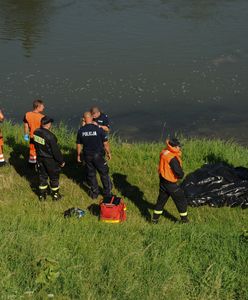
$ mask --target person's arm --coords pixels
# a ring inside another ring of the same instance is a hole
[[[110,160],[111,158],[110,146],[108,141],[108,137],[106,133],[101,127],[99,130],[99,131],[103,145],[105,152],[107,156],[107,159]]]
[[[99,124],[95,121],[93,121],[92,124],[93,124],[104,130],[105,132],[109,132],[110,130],[110,128],[106,125],[101,125]]]
[[[50,145],[53,155],[54,158],[60,165],[62,167],[65,165],[63,156],[55,139],[53,137],[49,139]]]
[[[177,158],[175,157],[169,162],[171,163],[169,163],[172,170],[176,177],[179,177],[177,178],[182,179],[184,177],[184,173],[180,164]]]
[[[109,132],[110,130],[111,129],[107,126],[103,125],[99,125],[99,128],[102,128],[105,132]]]
[[[107,156],[107,159],[110,160],[111,158],[110,146],[108,141],[105,141],[104,144],[104,149]]]
[[[105,115],[103,121],[103,125],[98,126],[103,129],[105,132],[109,132],[110,131],[110,127],[109,120],[107,115]]]
[[[25,136],[27,134],[29,134],[29,127],[28,122],[26,118],[26,113],[23,119],[24,127],[24,132]]]
[[[23,119],[24,125],[24,139],[25,141],[29,141],[29,127],[28,123],[26,119],[26,114]]]
[[[77,162],[80,163],[81,163],[81,153],[82,149],[81,136],[82,136],[81,134],[81,130],[79,129],[77,134],[76,143],[77,158]]]
[[[80,163],[81,161],[81,157],[82,145],[81,144],[77,144],[76,146],[77,154],[77,162]]]
[[[3,122],[4,118],[4,115],[2,111],[0,109],[0,122]]]
[[[27,135],[29,134],[29,128],[28,123],[25,123],[24,121],[24,134]]]

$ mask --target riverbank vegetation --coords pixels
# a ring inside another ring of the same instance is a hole
[[[18,125],[12,125],[6,122],[3,128],[5,139],[5,152],[10,164],[0,169],[0,289],[1,299],[46,299],[50,297],[57,299],[207,299],[248,299],[247,282],[247,262],[248,252],[246,232],[248,221],[247,211],[238,207],[214,209],[209,207],[189,208],[190,224],[181,224],[175,223],[178,214],[172,201],[170,200],[158,225],[151,225],[148,220],[157,197],[158,187],[157,165],[159,153],[164,144],[148,143],[138,143],[130,144],[112,137],[111,144],[113,157],[109,164],[114,185],[114,192],[124,197],[128,210],[126,223],[118,225],[100,223],[97,216],[98,201],[92,201],[87,195],[84,183],[83,167],[76,164],[75,143],[75,134],[70,132],[62,125],[55,130],[65,156],[66,166],[61,177],[61,192],[64,196],[60,202],[52,202],[50,198],[41,204],[35,194],[37,180],[33,170],[28,169],[26,161],[29,146],[23,141],[22,128]],[[184,168],[186,173],[190,173],[207,162],[224,161],[234,165],[248,167],[248,150],[232,142],[191,139],[184,141]],[[70,207],[77,207],[87,210],[86,216],[80,219],[63,219],[63,212]]]

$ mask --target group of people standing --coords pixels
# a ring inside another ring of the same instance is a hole
[[[40,201],[46,200],[49,188],[48,179],[49,179],[51,195],[54,201],[61,199],[61,195],[59,192],[59,178],[61,170],[65,165],[63,155],[58,144],[57,137],[52,133],[51,128],[53,119],[43,114],[45,107],[43,100],[35,100],[33,103],[33,110],[26,113],[23,119],[24,125],[24,140],[29,142],[29,159],[28,161],[31,166],[37,166],[39,181],[38,195]],[[97,199],[99,195],[99,188],[96,173],[99,173],[103,188],[103,195],[108,197],[112,195],[112,187],[107,160],[111,160],[111,154],[109,140],[110,123],[107,115],[103,114],[98,107],[93,107],[83,114],[82,122],[77,134],[76,142],[77,162],[85,162],[87,182],[89,186],[89,196],[93,199]],[[156,224],[163,213],[163,209],[170,195],[175,203],[183,223],[188,222],[187,211],[187,203],[182,190],[176,182],[184,176],[182,168],[181,153],[181,146],[179,141],[175,138],[166,141],[167,147],[160,153],[159,171],[160,185],[159,194],[152,218],[152,222]],[[1,130],[0,133],[0,165],[5,163],[3,153],[3,138]],[[4,118],[3,114],[0,109],[0,121],[2,122]]]
[[[46,200],[48,189],[48,178],[50,181],[50,189],[53,200],[58,200],[62,198],[59,192],[59,177],[61,169],[65,166],[64,158],[58,145],[56,136],[50,131],[53,121],[53,119],[43,114],[45,106],[42,100],[35,100],[33,103],[33,111],[26,113],[24,117],[24,139],[30,142],[29,163],[37,166],[39,179],[39,200]],[[84,113],[82,120],[80,129],[78,130],[76,143],[77,157],[78,162],[84,161],[87,172],[87,179],[89,187],[89,194],[92,199],[96,199],[99,194],[99,189],[96,174],[98,170],[104,189],[104,195],[109,196],[111,195],[112,184],[109,175],[109,169],[105,157],[106,154],[107,159],[111,159],[110,147],[108,140],[108,133],[110,129],[109,122],[107,115],[103,114],[98,107],[92,107],[89,111]]]

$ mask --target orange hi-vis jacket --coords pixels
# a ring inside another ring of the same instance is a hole
[[[36,129],[40,128],[41,119],[45,116],[44,115],[40,113],[32,112],[28,112],[25,114],[24,121],[24,122],[28,124],[29,128],[29,132],[30,138],[33,138],[33,134]]]
[[[163,150],[162,151],[160,154],[160,158],[159,167],[158,171],[161,176],[165,179],[170,182],[175,183],[178,181],[178,177],[175,175],[170,166],[170,161],[174,158],[176,157],[178,160],[180,164],[180,166],[182,166],[181,153],[181,151],[176,148],[171,146],[167,140],[167,148]]]

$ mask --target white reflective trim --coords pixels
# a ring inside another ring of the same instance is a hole
[[[154,214],[162,214],[164,212],[162,211],[154,210]]]
[[[49,188],[48,187],[48,185],[44,186],[39,186],[39,189],[42,190]]]
[[[180,216],[187,216],[188,213],[186,212],[184,213],[180,213]]]
[[[36,160],[33,160],[29,159],[29,163],[34,164],[36,164]]]
[[[53,188],[51,187],[52,192],[53,191],[55,191],[59,190],[60,187]]]

